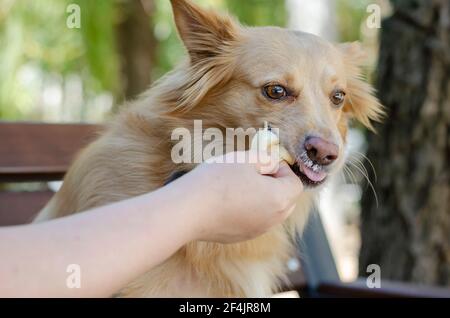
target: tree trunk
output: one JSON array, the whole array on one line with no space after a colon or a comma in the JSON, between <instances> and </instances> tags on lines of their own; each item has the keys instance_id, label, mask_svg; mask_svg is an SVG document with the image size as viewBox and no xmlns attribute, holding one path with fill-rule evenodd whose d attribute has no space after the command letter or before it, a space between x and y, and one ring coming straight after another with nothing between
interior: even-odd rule
<instances>
[{"instance_id":1,"label":"tree trunk","mask_svg":"<svg viewBox=\"0 0 450 318\"><path fill-rule=\"evenodd\" d=\"M383 22L381 33L381 43L377 84L381 101L387 107L388 115L384 124L378 126L379 135L370 136L368 156L372 161L378 176L375 186L379 203L378 207L374 195L367 190L362 201L362 245L360 255L360 274L366 276L366 269L369 264L380 264L382 279L406 281L437 285L450 285L450 173L448 168L450 160L450 0L393 0L394 15Z\"/></svg>"},{"instance_id":2,"label":"tree trunk","mask_svg":"<svg viewBox=\"0 0 450 318\"><path fill-rule=\"evenodd\" d=\"M134 98L139 94L143 92L149 87L151 80L151 72L155 57L156 42L151 25L151 17L153 10L153 0L128 0L119 2L119 7L121 15L121 20L117 27L118 48L121 66L121 76L124 98L129 99Z\"/></svg>"}]
</instances>

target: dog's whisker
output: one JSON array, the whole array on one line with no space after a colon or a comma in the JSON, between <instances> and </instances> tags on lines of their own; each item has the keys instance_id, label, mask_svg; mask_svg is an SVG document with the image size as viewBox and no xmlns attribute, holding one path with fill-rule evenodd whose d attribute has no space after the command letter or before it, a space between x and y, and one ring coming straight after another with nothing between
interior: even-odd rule
<instances>
[{"instance_id":1,"label":"dog's whisker","mask_svg":"<svg viewBox=\"0 0 450 318\"><path fill-rule=\"evenodd\" d=\"M360 158L354 157L353 159L355 162L357 164L364 170L367 176L369 175L369 174L365 166L362 161L363 160L358 159Z\"/></svg>"},{"instance_id":2,"label":"dog's whisker","mask_svg":"<svg viewBox=\"0 0 450 318\"><path fill-rule=\"evenodd\" d=\"M369 175L367 170L362 162L356 158L349 158L349 162L353 163L355 166L359 167L359 168L361 172L364 176L365 178L369 178Z\"/></svg>"},{"instance_id":3,"label":"dog's whisker","mask_svg":"<svg viewBox=\"0 0 450 318\"><path fill-rule=\"evenodd\" d=\"M375 200L376 204L376 207L380 206L379 205L379 203L377 195L375 188L373 184L370 180L367 175L364 174L363 170L362 170L356 165L353 162L349 161L348 163L359 171L364 177L367 181L374 195Z\"/></svg>"},{"instance_id":4,"label":"dog's whisker","mask_svg":"<svg viewBox=\"0 0 450 318\"><path fill-rule=\"evenodd\" d=\"M346 178L349 177L348 172L347 174L346 166L343 166L342 173L338 174L341 176L342 176L343 180L342 179L343 183L347 183L350 181Z\"/></svg>"},{"instance_id":5,"label":"dog's whisker","mask_svg":"<svg viewBox=\"0 0 450 318\"><path fill-rule=\"evenodd\" d=\"M358 184L358 182L354 174L348 166L344 165L344 176L348 176L350 180L350 183L353 184Z\"/></svg>"},{"instance_id":6,"label":"dog's whisker","mask_svg":"<svg viewBox=\"0 0 450 318\"><path fill-rule=\"evenodd\" d=\"M355 167L356 168L360 168L357 170L359 170L365 179L369 182L370 182L370 184L373 188L373 183L370 179L367 169L364 166L360 161L356 161L358 162L353 162L353 164Z\"/></svg>"},{"instance_id":7,"label":"dog's whisker","mask_svg":"<svg viewBox=\"0 0 450 318\"><path fill-rule=\"evenodd\" d=\"M370 180L365 170L361 168L358 164L353 161L349 160L348 162L351 166L352 167L358 170L358 171L364 178L365 179L369 181L370 181Z\"/></svg>"},{"instance_id":8,"label":"dog's whisker","mask_svg":"<svg viewBox=\"0 0 450 318\"><path fill-rule=\"evenodd\" d=\"M375 182L377 182L378 178L377 179L377 174L374 166L371 160L364 154L360 152L356 151L354 151L354 155L355 154L362 157L362 158L368 162L370 166L374 176Z\"/></svg>"}]
</instances>

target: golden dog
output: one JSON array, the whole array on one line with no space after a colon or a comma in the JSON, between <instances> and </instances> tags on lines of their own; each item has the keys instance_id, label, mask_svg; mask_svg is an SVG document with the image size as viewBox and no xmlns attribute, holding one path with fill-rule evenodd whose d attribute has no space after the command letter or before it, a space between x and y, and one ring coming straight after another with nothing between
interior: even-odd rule
<instances>
[{"instance_id":1,"label":"golden dog","mask_svg":"<svg viewBox=\"0 0 450 318\"><path fill-rule=\"evenodd\" d=\"M215 127L225 131L227 127L260 128L266 122L279 129L281 143L297 161L292 168L302 181L306 189L299 199L296 210L286 223L273 229L259 238L242 243L225 245L205 242L192 242L184 247L168 260L123 288L117 295L128 297L190 297L199 296L222 297L263 297L275 292L286 271L285 262L294 249L294 236L304 226L313 199L328 176L339 171L344 163L343 155L349 120L355 119L371 129L371 120L379 120L383 113L382 107L375 96L373 88L362 80L360 66L364 56L357 44L331 44L314 35L275 27L243 27L231 17L205 10L186 0L171 0L178 31L188 52L188 60L154 84L152 88L138 99L125 106L97 140L83 150L68 172L60 190L38 216L36 222L64 216L152 191L164 185L174 172L191 170L194 164L175 164L171 159L172 131L180 126L192 129L195 118L202 120L203 128Z\"/></svg>"}]
</instances>

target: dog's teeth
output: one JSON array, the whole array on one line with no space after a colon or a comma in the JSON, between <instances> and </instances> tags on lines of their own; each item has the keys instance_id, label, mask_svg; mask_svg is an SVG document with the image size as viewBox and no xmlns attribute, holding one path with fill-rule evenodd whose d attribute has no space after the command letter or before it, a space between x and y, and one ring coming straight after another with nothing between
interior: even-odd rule
<instances>
[{"instance_id":1,"label":"dog's teeth","mask_svg":"<svg viewBox=\"0 0 450 318\"><path fill-rule=\"evenodd\" d=\"M303 152L298 158L303 162L305 166L309 168L313 171L315 172L319 172L322 170L322 166L318 164L313 162L308 156L306 152Z\"/></svg>"}]
</instances>

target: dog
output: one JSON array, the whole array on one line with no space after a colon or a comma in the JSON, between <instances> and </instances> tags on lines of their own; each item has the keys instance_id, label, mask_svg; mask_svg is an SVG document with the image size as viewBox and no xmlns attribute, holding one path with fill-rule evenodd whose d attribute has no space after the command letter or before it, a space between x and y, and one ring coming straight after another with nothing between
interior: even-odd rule
<instances>
[{"instance_id":1,"label":"dog","mask_svg":"<svg viewBox=\"0 0 450 318\"><path fill-rule=\"evenodd\" d=\"M66 175L61 188L36 218L36 222L64 216L149 192L164 186L174 175L194 169L195 164L187 163L175 164L171 159L171 150L174 145L171 134L174 129L182 126L192 131L194 120L201 119L204 128L215 127L224 131L227 127L262 127L266 121L279 129L281 143L296 160L291 167L304 184L305 190L299 198L296 210L283 225L277 226L259 238L236 244L223 244L207 242L193 242L186 245L169 259L123 288L116 296L127 297L264 297L276 292L286 274L286 261L295 249L295 234L301 232L306 222L311 205L320 189L330 176L339 172L343 166L348 127L352 119L373 130L372 122L382 120L383 109L372 87L362 79L362 67L365 55L357 43L333 44L311 34L274 27L244 27L232 17L201 8L190 0L171 0L176 27L187 51L187 60L158 81L136 100L124 105L118 115L105 128L99 137L79 154Z\"/></svg>"}]
</instances>

